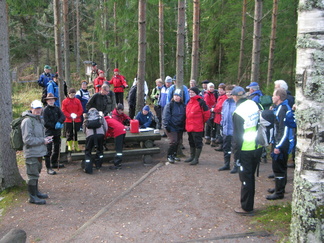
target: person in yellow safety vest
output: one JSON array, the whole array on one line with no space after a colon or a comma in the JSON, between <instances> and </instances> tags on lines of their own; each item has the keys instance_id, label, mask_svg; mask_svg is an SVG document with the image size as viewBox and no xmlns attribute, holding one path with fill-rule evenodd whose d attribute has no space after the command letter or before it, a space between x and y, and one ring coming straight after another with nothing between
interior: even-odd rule
<instances>
[{"instance_id":1,"label":"person in yellow safety vest","mask_svg":"<svg viewBox=\"0 0 324 243\"><path fill-rule=\"evenodd\" d=\"M256 144L257 127L259 114L259 106L253 101L245 98L245 91L241 86L237 86L232 90L231 94L236 104L236 108L233 114L233 146L232 150L234 155L234 159L239 167L239 177L242 184L241 187L241 207L236 208L234 211L239 214L245 215L249 215L253 214L254 206L255 184L255 174L262 152L262 147Z\"/></svg>"}]
</instances>

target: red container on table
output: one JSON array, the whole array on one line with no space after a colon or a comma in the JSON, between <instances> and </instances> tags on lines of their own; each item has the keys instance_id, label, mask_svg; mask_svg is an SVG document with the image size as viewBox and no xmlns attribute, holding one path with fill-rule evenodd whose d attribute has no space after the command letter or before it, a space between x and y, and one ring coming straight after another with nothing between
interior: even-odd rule
<instances>
[{"instance_id":1,"label":"red container on table","mask_svg":"<svg viewBox=\"0 0 324 243\"><path fill-rule=\"evenodd\" d=\"M135 119L134 119L130 121L130 132L133 133L139 133L139 121Z\"/></svg>"}]
</instances>

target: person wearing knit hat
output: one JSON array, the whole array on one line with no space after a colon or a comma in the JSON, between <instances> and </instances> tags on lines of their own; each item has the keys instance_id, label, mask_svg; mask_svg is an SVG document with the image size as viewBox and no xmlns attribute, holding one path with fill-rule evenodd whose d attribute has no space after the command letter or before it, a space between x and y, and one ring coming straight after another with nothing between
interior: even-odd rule
<instances>
[{"instance_id":1,"label":"person wearing knit hat","mask_svg":"<svg viewBox=\"0 0 324 243\"><path fill-rule=\"evenodd\" d=\"M180 88L176 86L177 81L176 79L176 75L175 75L172 80L174 83L170 88L168 93L167 96L167 103L168 103L172 100L174 92L177 88ZM184 85L182 86L183 94L183 101L186 105L187 104L190 98L189 95L188 89L186 85Z\"/></svg>"},{"instance_id":2,"label":"person wearing knit hat","mask_svg":"<svg viewBox=\"0 0 324 243\"><path fill-rule=\"evenodd\" d=\"M185 128L188 134L188 138L190 147L190 157L184 162L190 162L190 165L196 165L199 163L199 159L202 149L203 145L202 138L203 140L205 122L210 118L210 112L205 102L202 97L198 95L200 91L197 87L192 87L189 91L190 99L186 107L186 115Z\"/></svg>"},{"instance_id":3,"label":"person wearing knit hat","mask_svg":"<svg viewBox=\"0 0 324 243\"><path fill-rule=\"evenodd\" d=\"M216 145L215 140L216 142L216 125L214 122L214 117L215 113L213 112L211 112L211 116L209 120L207 121L205 129L205 144L210 145L213 147L217 146ZM218 97L218 93L215 89L214 83L210 82L207 85L207 90L206 90L204 95L203 98L206 103L206 104L211 111L214 109Z\"/></svg>"},{"instance_id":4,"label":"person wearing knit hat","mask_svg":"<svg viewBox=\"0 0 324 243\"><path fill-rule=\"evenodd\" d=\"M140 128L145 128L150 127L152 122L153 116L152 112L150 111L150 107L147 105L143 107L142 111L138 112L138 113L135 118L135 119L139 121Z\"/></svg>"},{"instance_id":5,"label":"person wearing knit hat","mask_svg":"<svg viewBox=\"0 0 324 243\"><path fill-rule=\"evenodd\" d=\"M113 84L114 86L113 92L115 93L116 103L124 104L124 89L129 87L124 76L122 75L120 75L118 67L114 69L114 74L110 81L109 80L109 84Z\"/></svg>"}]
</instances>

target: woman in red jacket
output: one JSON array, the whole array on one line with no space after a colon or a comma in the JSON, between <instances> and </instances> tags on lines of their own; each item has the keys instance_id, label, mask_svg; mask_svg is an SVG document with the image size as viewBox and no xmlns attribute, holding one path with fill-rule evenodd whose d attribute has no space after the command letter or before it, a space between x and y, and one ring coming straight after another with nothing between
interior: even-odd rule
<instances>
[{"instance_id":1,"label":"woman in red jacket","mask_svg":"<svg viewBox=\"0 0 324 243\"><path fill-rule=\"evenodd\" d=\"M104 77L104 71L100 70L99 70L99 76L94 80L94 84L95 92L98 93L99 93L103 84L106 83L108 84L108 80L107 82L105 75Z\"/></svg>"},{"instance_id":2,"label":"woman in red jacket","mask_svg":"<svg viewBox=\"0 0 324 243\"><path fill-rule=\"evenodd\" d=\"M218 91L219 95L217 100L215 108L213 110L215 113L214 123L216 124L216 144L221 144L214 150L218 151L222 151L222 146L223 140L222 142L221 127L220 123L221 121L221 116L222 106L224 102L227 98L225 89L226 85L224 83L220 83L218 87Z\"/></svg>"},{"instance_id":3,"label":"woman in red jacket","mask_svg":"<svg viewBox=\"0 0 324 243\"><path fill-rule=\"evenodd\" d=\"M80 151L78 143L77 134L77 133L80 129L82 124L82 119L81 117L83 113L83 109L81 103L79 99L75 98L76 90L73 88L71 88L68 93L68 97L63 100L62 103L62 111L66 117L65 121L66 125L66 132L68 148L68 151L72 151L74 146L74 151Z\"/></svg>"},{"instance_id":4,"label":"woman in red jacket","mask_svg":"<svg viewBox=\"0 0 324 243\"><path fill-rule=\"evenodd\" d=\"M199 162L199 157L202 150L203 143L202 142L204 131L204 123L208 120L210 116L210 112L205 102L202 97L198 95L201 91L196 87L191 87L189 93L190 99L186 107L186 130L188 134L188 138L190 147L190 157L184 162L190 162L190 165L197 165Z\"/></svg>"},{"instance_id":5,"label":"woman in red jacket","mask_svg":"<svg viewBox=\"0 0 324 243\"><path fill-rule=\"evenodd\" d=\"M114 165L109 167L109 169L113 170L117 170L121 169L122 155L123 149L123 145L126 132L125 126L115 119L109 116L106 116L105 119L107 123L108 127L108 129L106 133L106 137L114 137L114 139L116 154L114 160Z\"/></svg>"}]
</instances>

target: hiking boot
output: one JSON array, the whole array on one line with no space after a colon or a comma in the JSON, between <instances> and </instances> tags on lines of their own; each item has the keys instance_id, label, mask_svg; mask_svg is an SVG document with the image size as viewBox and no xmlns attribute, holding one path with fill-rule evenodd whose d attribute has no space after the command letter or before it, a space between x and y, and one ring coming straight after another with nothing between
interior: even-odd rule
<instances>
[{"instance_id":1,"label":"hiking boot","mask_svg":"<svg viewBox=\"0 0 324 243\"><path fill-rule=\"evenodd\" d=\"M218 151L223 151L222 144L219 144L218 147L217 147L213 150Z\"/></svg>"},{"instance_id":2,"label":"hiking boot","mask_svg":"<svg viewBox=\"0 0 324 243\"><path fill-rule=\"evenodd\" d=\"M114 166L109 166L109 169L112 170L118 170L122 169L121 165L112 165Z\"/></svg>"},{"instance_id":3,"label":"hiking boot","mask_svg":"<svg viewBox=\"0 0 324 243\"><path fill-rule=\"evenodd\" d=\"M48 169L47 170L47 174L52 175L58 174L52 169L50 168Z\"/></svg>"},{"instance_id":4,"label":"hiking boot","mask_svg":"<svg viewBox=\"0 0 324 243\"><path fill-rule=\"evenodd\" d=\"M225 164L225 165L219 168L218 171L230 170L229 164Z\"/></svg>"},{"instance_id":5,"label":"hiking boot","mask_svg":"<svg viewBox=\"0 0 324 243\"><path fill-rule=\"evenodd\" d=\"M217 145L215 140L212 140L211 143L211 147L216 147L216 145Z\"/></svg>"},{"instance_id":6,"label":"hiking boot","mask_svg":"<svg viewBox=\"0 0 324 243\"><path fill-rule=\"evenodd\" d=\"M175 161L172 155L169 155L167 158L168 162L172 164L176 163L175 162Z\"/></svg>"},{"instance_id":7,"label":"hiking boot","mask_svg":"<svg viewBox=\"0 0 324 243\"><path fill-rule=\"evenodd\" d=\"M238 173L238 166L235 165L231 171L230 170L230 174L233 174Z\"/></svg>"},{"instance_id":8,"label":"hiking boot","mask_svg":"<svg viewBox=\"0 0 324 243\"><path fill-rule=\"evenodd\" d=\"M205 140L205 144L208 145L212 144L211 143L211 139L210 138L206 138Z\"/></svg>"}]
</instances>

